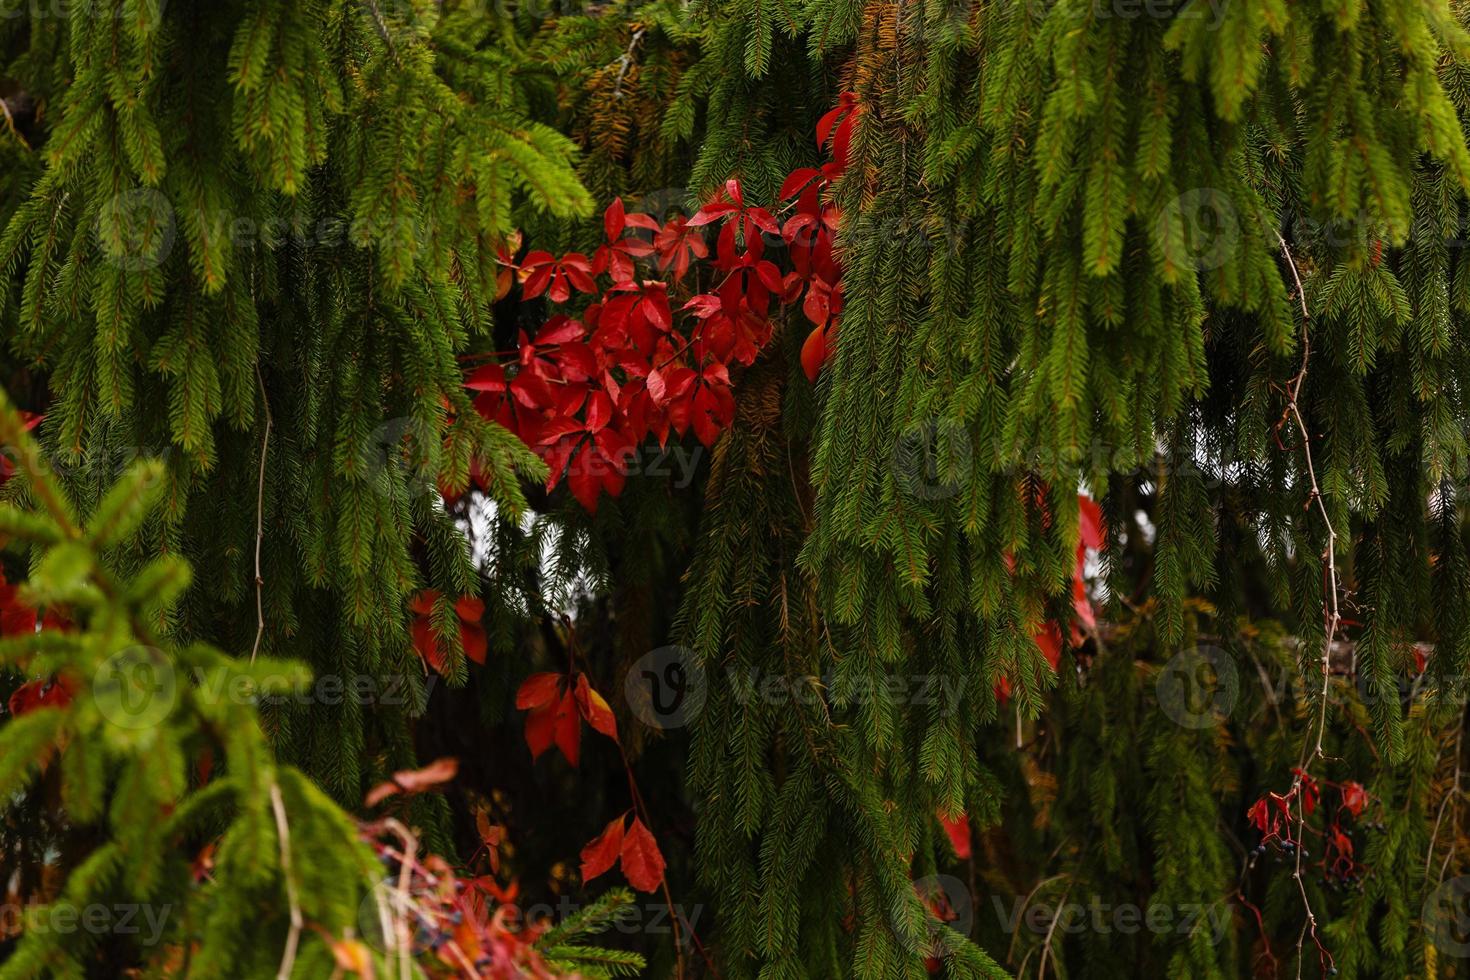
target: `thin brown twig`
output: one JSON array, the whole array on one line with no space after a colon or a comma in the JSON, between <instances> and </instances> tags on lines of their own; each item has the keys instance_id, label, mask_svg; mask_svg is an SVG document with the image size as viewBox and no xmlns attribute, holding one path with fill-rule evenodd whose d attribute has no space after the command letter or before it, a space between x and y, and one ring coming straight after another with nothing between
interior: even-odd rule
<instances>
[{"instance_id":1,"label":"thin brown twig","mask_svg":"<svg viewBox=\"0 0 1470 980\"><path fill-rule=\"evenodd\" d=\"M1448 804L1459 797L1464 791L1461 787L1461 765L1460 760L1461 742L1464 729L1462 716L1461 725L1457 731L1453 748L1454 768L1453 780L1439 806L1426 857L1424 873L1426 881L1429 875L1440 829Z\"/></svg>"},{"instance_id":2,"label":"thin brown twig","mask_svg":"<svg viewBox=\"0 0 1470 980\"><path fill-rule=\"evenodd\" d=\"M281 963L277 975L277 980L289 980L296 957L303 924L303 919L290 859L290 839L288 822L279 784L273 780L269 792L277 826L281 865L289 907L290 927Z\"/></svg>"},{"instance_id":3,"label":"thin brown twig","mask_svg":"<svg viewBox=\"0 0 1470 980\"><path fill-rule=\"evenodd\" d=\"M620 65L613 92L615 98L622 99L621 87L633 63L633 57L636 49L646 34L646 29L640 27L634 31L627 49L619 59Z\"/></svg>"},{"instance_id":4,"label":"thin brown twig","mask_svg":"<svg viewBox=\"0 0 1470 980\"><path fill-rule=\"evenodd\" d=\"M1070 895L1071 885L1067 888L1064 892L1057 909L1047 930L1043 943L1038 969L1037 980L1044 980L1048 960L1050 956L1051 946L1055 930L1062 917L1062 910L1065 906L1066 900Z\"/></svg>"},{"instance_id":5,"label":"thin brown twig","mask_svg":"<svg viewBox=\"0 0 1470 980\"><path fill-rule=\"evenodd\" d=\"M408 828L396 819L386 818L381 825L399 838L403 846L403 855L400 861L396 900L398 909L406 908L412 905L410 890L412 868L415 862L418 840ZM395 937L397 945L401 980L408 980L411 975L410 958L412 936L405 917L400 915L395 917Z\"/></svg>"},{"instance_id":6,"label":"thin brown twig","mask_svg":"<svg viewBox=\"0 0 1470 980\"><path fill-rule=\"evenodd\" d=\"M1293 876L1298 886L1307 918L1304 928L1297 942L1297 973L1301 975L1303 946L1308 929L1320 954L1332 960L1317 934L1317 921L1306 892L1302 874L1305 810L1305 782L1312 762L1322 757L1331 670L1331 649L1340 625L1339 588L1335 551L1336 532L1326 507L1316 474L1310 435L1299 406L1299 396L1308 373L1311 353L1310 330L1311 316L1299 270L1286 240L1278 230L1277 238L1294 280L1302 314L1302 358L1299 371L1286 388L1287 403L1282 417L1293 419L1301 436L1303 460L1310 483L1309 507L1315 502L1326 531L1324 624L1325 628L1321 658L1322 687L1320 693L1319 715L1314 746L1309 753L1305 742L1292 787L1297 791L1298 827Z\"/></svg>"},{"instance_id":7,"label":"thin brown twig","mask_svg":"<svg viewBox=\"0 0 1470 980\"><path fill-rule=\"evenodd\" d=\"M258 654L265 628L265 621L263 613L263 590L264 582L261 565L263 534L263 519L264 487L268 452L273 420L263 378L257 362L256 374L266 418L266 423L261 447L258 478L256 527L254 565L257 617L257 627L250 659L253 664Z\"/></svg>"}]
</instances>

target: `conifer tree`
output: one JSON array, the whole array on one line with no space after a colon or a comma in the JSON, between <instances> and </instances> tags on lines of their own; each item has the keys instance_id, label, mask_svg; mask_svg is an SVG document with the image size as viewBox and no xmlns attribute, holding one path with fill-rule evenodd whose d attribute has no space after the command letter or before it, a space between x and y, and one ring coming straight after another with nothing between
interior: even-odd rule
<instances>
[{"instance_id":1,"label":"conifer tree","mask_svg":"<svg viewBox=\"0 0 1470 980\"><path fill-rule=\"evenodd\" d=\"M251 746L238 833L272 837L269 776L323 828L325 863L363 857L343 813L391 773L459 755L466 796L415 795L404 804L434 850L499 854L476 820L493 809L516 827L515 886L592 895L613 862L636 888L713 914L642 945L655 975L746 977L1460 975L1467 969L1441 916L1470 854L1461 778L1470 588L1464 524L1470 269L1460 248L1470 182L1470 12L1452 0L1127 3L658 2L510 11L475 3L98 0L58 18L11 3L0 43L30 106L6 142L0 302L9 386L33 409L77 533L134 515L85 566L145 584L184 555L199 580L175 602L144 603L136 629L227 672L292 657L320 674L411 677L408 705L270 706ZM709 354L696 325L680 351L607 369L621 426L639 394L672 417L660 371L689 355L734 394L696 425L644 426L627 455L714 447L684 489L650 474L584 479L609 424L586 401L550 407L525 379L586 383L567 350L653 294L691 300L667 316L770 328L742 359ZM611 692L636 689L650 650L673 643L704 686L688 730L651 727ZM163 457L152 517L112 486L118 457ZM0 729L30 766L64 723L53 710L24 713ZM1026 916L1078 907L1167 911L1140 930ZM181 865L117 827L131 869ZM350 874L311 918L341 936ZM24 551L37 595L56 587L56 559ZM818 291L808 219L836 243ZM664 865L622 843L652 828ZM612 974L636 961L617 950L588 953ZM15 517L17 531L49 544L57 528ZM138 766L136 749L102 740L108 758ZM280 868L237 887L280 891ZM35 683L64 660L20 663ZM248 900L223 900L218 915L248 916Z\"/></svg>"}]
</instances>

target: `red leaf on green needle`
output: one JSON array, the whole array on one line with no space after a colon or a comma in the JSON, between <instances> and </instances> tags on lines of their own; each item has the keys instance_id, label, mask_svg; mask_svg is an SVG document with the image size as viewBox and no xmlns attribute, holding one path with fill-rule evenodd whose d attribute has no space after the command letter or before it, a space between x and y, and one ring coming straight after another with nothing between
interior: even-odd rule
<instances>
[{"instance_id":1,"label":"red leaf on green needle","mask_svg":"<svg viewBox=\"0 0 1470 980\"><path fill-rule=\"evenodd\" d=\"M966 815L962 812L956 817L951 818L941 812L938 817L948 836L958 858L967 859L972 856L972 841L970 824Z\"/></svg>"}]
</instances>

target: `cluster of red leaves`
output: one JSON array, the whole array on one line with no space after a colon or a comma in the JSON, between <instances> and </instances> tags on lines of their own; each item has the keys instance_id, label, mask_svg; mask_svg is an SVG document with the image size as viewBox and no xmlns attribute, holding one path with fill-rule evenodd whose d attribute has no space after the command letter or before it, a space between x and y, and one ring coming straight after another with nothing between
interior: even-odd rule
<instances>
[{"instance_id":1,"label":"cluster of red leaves","mask_svg":"<svg viewBox=\"0 0 1470 980\"><path fill-rule=\"evenodd\" d=\"M1096 626L1096 614L1086 590L1084 575L1087 552L1101 550L1106 544L1105 527L1099 505L1088 496L1078 494L1080 532L1073 577L1073 607L1077 618L1071 627L1073 646L1080 645L1083 638L1078 623L1090 629ZM965 860L972 856L971 828L966 814L962 812L956 815L940 812L936 815L948 837L957 858ZM1059 624L1047 623L1032 638L1054 672L1059 666L1062 643L1062 633ZM1009 700L1010 680L1003 676L996 686L996 694L1002 705Z\"/></svg>"},{"instance_id":2,"label":"cluster of red leaves","mask_svg":"<svg viewBox=\"0 0 1470 980\"><path fill-rule=\"evenodd\" d=\"M565 976L548 966L534 946L546 924L524 921L513 904L519 890L514 885L504 889L491 876L461 877L447 862L434 854L417 860L396 840L386 839L380 828L369 827L364 832L388 872L385 884L393 893L388 905L396 916L406 919L407 931L413 943L414 963L432 977L455 977L467 980L552 980ZM331 942L336 964L342 971L372 977L372 963L360 940L347 939Z\"/></svg>"},{"instance_id":3,"label":"cluster of red leaves","mask_svg":"<svg viewBox=\"0 0 1470 980\"><path fill-rule=\"evenodd\" d=\"M654 836L636 815L628 811L609 823L601 835L586 845L581 852L581 873L585 883L609 870L615 863L619 863L626 878L633 887L641 891L650 892L657 890L664 877L665 863Z\"/></svg>"},{"instance_id":4,"label":"cluster of red leaves","mask_svg":"<svg viewBox=\"0 0 1470 980\"><path fill-rule=\"evenodd\" d=\"M416 651L427 665L443 675L447 661L446 652L431 622L432 609L442 594L436 590L428 589L418 593L409 607L414 619L411 628L412 642ZM461 644L467 658L480 665L485 665L488 648L488 638L483 625L484 601L474 596L462 596L455 601L455 611L459 619L459 632Z\"/></svg>"},{"instance_id":5,"label":"cluster of red leaves","mask_svg":"<svg viewBox=\"0 0 1470 980\"><path fill-rule=\"evenodd\" d=\"M517 690L516 707L528 712L525 723L525 738L534 760L555 745L572 766L579 765L582 721L618 744L617 722L606 700L592 687L584 673L562 674L545 672L530 675ZM655 838L638 814L629 810L608 825L600 836L586 845L581 853L584 882L604 873L619 861L630 884L641 891L652 892L662 883L665 864ZM629 769L629 776L636 803L638 798ZM625 829L630 813L633 821Z\"/></svg>"},{"instance_id":6,"label":"cluster of red leaves","mask_svg":"<svg viewBox=\"0 0 1470 980\"><path fill-rule=\"evenodd\" d=\"M616 497L624 488L630 459L646 440L693 435L709 448L734 419L731 369L751 365L773 334L773 304L799 306L813 327L802 353L802 363L812 380L830 353L842 304L841 270L833 251L838 212L827 191L844 169L859 108L850 93L817 125L818 148L830 147L830 161L821 167L795 170L782 185L780 215L749 201L737 179L729 179L720 193L691 217L674 216L662 223L647 214L628 213L619 198L604 213L605 242L592 254L531 251L517 264L504 252L499 260L517 270L525 300L542 296L563 307L585 297L588 301L577 314L557 313L532 337L522 330L514 357L473 368L465 378L479 412L513 432L549 464L548 490L566 480L574 497L593 513L603 492ZM766 255L771 244L785 249L785 269ZM640 278L639 262L657 269L657 278ZM714 230L714 250L706 236Z\"/></svg>"},{"instance_id":7,"label":"cluster of red leaves","mask_svg":"<svg viewBox=\"0 0 1470 980\"><path fill-rule=\"evenodd\" d=\"M487 812L476 813L476 826L492 872L486 876L460 873L438 856L415 857L417 847L398 823L386 821L362 825L361 832L386 867L384 912L390 916L389 929L404 925L403 934L411 937L415 962L431 977L490 978L497 980L550 980L564 976L548 967L534 946L546 924L524 921L514 906L520 888L514 881L503 888L493 875L499 871L499 847L504 839L504 828L490 823ZM421 769L397 772L367 795L363 805L373 808L389 798L439 790L458 774L458 759L441 758ZM372 959L360 940L328 938L339 970L372 977Z\"/></svg>"},{"instance_id":8,"label":"cluster of red leaves","mask_svg":"<svg viewBox=\"0 0 1470 980\"><path fill-rule=\"evenodd\" d=\"M1335 887L1354 885L1361 881L1367 869L1356 860L1350 824L1360 817L1374 799L1359 782L1353 781L1338 783L1318 779L1300 768L1294 768L1293 773L1296 779L1286 795L1269 792L1247 809L1247 819L1263 837L1255 852L1259 855L1269 848L1277 848L1291 855L1305 843L1296 837L1298 829L1321 839L1322 852L1313 864L1319 869L1323 883ZM1323 809L1322 829L1308 822L1319 810L1324 788L1336 794L1337 806ZM1299 811L1294 818L1292 811L1295 806Z\"/></svg>"},{"instance_id":9,"label":"cluster of red leaves","mask_svg":"<svg viewBox=\"0 0 1470 980\"><path fill-rule=\"evenodd\" d=\"M616 742L618 735L615 718L607 701L591 687L585 674L565 675L547 672L530 675L517 691L516 708L529 712L525 724L525 738L535 760L554 744L573 767L579 766L580 758L581 726L583 719L594 729Z\"/></svg>"}]
</instances>

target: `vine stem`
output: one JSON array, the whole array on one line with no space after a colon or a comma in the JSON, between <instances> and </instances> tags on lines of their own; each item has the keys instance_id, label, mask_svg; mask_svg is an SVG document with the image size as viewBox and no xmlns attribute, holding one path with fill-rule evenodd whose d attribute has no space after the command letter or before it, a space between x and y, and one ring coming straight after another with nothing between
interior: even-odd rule
<instances>
[{"instance_id":1,"label":"vine stem","mask_svg":"<svg viewBox=\"0 0 1470 980\"><path fill-rule=\"evenodd\" d=\"M263 534L263 510L266 467L273 420L262 374L257 363L256 373L266 420L260 455L257 491L257 508L255 536L254 566L257 620L257 628L249 662L254 663L258 654L265 628L263 609L263 590L264 582L261 565Z\"/></svg>"},{"instance_id":2,"label":"vine stem","mask_svg":"<svg viewBox=\"0 0 1470 980\"><path fill-rule=\"evenodd\" d=\"M296 957L303 924L303 919L290 859L290 836L286 812L279 784L273 780L270 789L270 796L278 831L278 839L281 865L289 907L290 928L276 980L289 980Z\"/></svg>"},{"instance_id":3,"label":"vine stem","mask_svg":"<svg viewBox=\"0 0 1470 980\"><path fill-rule=\"evenodd\" d=\"M1309 752L1305 741L1292 788L1297 794L1297 842L1293 875L1298 887L1307 918L1306 926L1297 939L1297 977L1301 976L1303 947L1308 930L1321 955L1331 964L1332 958L1317 935L1317 920L1306 891L1302 873L1305 822L1306 816L1305 785L1312 762L1324 755L1323 748L1329 691L1332 646L1340 625L1339 586L1335 552L1337 534L1326 507L1316 474L1310 435L1299 406L1299 396L1309 370L1311 350L1310 329L1311 316L1299 270L1287 242L1278 230L1277 239L1293 278L1302 314L1302 356L1300 368L1286 388L1287 403L1283 413L1282 423L1289 417L1296 425L1302 440L1302 455L1310 485L1308 507L1315 503L1326 532L1324 599L1324 634L1320 665L1322 677L1315 744Z\"/></svg>"}]
</instances>

